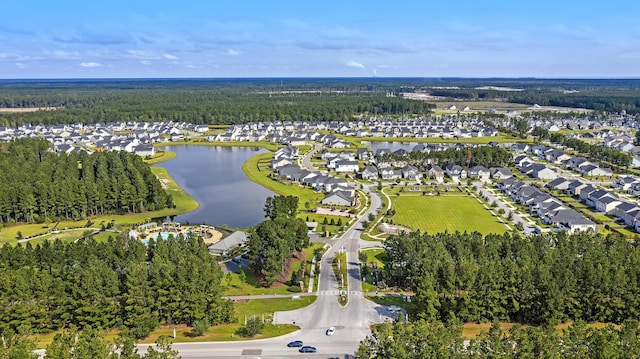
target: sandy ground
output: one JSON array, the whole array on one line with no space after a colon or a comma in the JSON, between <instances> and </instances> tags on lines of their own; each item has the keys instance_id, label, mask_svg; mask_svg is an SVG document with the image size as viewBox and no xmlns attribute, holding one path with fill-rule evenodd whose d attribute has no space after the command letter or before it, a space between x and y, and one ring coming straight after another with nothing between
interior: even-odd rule
<instances>
[{"instance_id":1,"label":"sandy ground","mask_svg":"<svg viewBox=\"0 0 640 359\"><path fill-rule=\"evenodd\" d=\"M216 230L213 230L209 232L213 235L209 238L205 238L204 241L207 244L214 244L218 242L222 237L222 233Z\"/></svg>"},{"instance_id":2,"label":"sandy ground","mask_svg":"<svg viewBox=\"0 0 640 359\"><path fill-rule=\"evenodd\" d=\"M324 215L328 215L341 216L350 218L350 217L354 216L346 210L343 213L341 210L337 209L336 210L328 208L324 208L318 207L316 210L315 214Z\"/></svg>"},{"instance_id":3,"label":"sandy ground","mask_svg":"<svg viewBox=\"0 0 640 359\"><path fill-rule=\"evenodd\" d=\"M40 107L36 108L0 108L0 112L9 113L20 113L29 112L44 111L57 110L57 108L55 107Z\"/></svg>"}]
</instances>

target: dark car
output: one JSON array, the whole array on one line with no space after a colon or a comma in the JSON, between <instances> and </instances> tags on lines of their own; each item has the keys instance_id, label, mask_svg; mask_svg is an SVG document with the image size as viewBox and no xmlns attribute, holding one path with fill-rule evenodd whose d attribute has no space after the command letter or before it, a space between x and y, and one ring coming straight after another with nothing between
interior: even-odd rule
<instances>
[{"instance_id":1,"label":"dark car","mask_svg":"<svg viewBox=\"0 0 640 359\"><path fill-rule=\"evenodd\" d=\"M317 349L315 347L309 346L304 346L299 349L299 352L304 353L316 353Z\"/></svg>"},{"instance_id":2,"label":"dark car","mask_svg":"<svg viewBox=\"0 0 640 359\"><path fill-rule=\"evenodd\" d=\"M303 346L303 342L299 340L294 341L290 342L286 345L289 347L301 347Z\"/></svg>"}]
</instances>

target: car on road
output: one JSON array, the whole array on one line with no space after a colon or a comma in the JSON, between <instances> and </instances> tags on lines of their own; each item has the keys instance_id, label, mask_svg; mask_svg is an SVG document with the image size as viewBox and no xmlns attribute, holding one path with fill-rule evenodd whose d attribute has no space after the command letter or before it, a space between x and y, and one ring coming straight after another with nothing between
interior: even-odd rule
<instances>
[{"instance_id":1,"label":"car on road","mask_svg":"<svg viewBox=\"0 0 640 359\"><path fill-rule=\"evenodd\" d=\"M317 351L316 347L310 346L304 346L299 349L300 354L301 353L316 353Z\"/></svg>"},{"instance_id":2,"label":"car on road","mask_svg":"<svg viewBox=\"0 0 640 359\"><path fill-rule=\"evenodd\" d=\"M299 340L297 340L295 341L289 342L287 345L287 347L303 347L303 342Z\"/></svg>"},{"instance_id":3,"label":"car on road","mask_svg":"<svg viewBox=\"0 0 640 359\"><path fill-rule=\"evenodd\" d=\"M331 327L327 329L326 334L328 336L332 336L335 332L335 327Z\"/></svg>"}]
</instances>

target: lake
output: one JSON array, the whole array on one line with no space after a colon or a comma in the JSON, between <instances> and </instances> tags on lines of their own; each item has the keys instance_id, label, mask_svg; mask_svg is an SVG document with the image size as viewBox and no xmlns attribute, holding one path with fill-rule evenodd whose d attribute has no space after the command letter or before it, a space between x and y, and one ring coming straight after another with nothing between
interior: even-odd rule
<instances>
[{"instance_id":1,"label":"lake","mask_svg":"<svg viewBox=\"0 0 640 359\"><path fill-rule=\"evenodd\" d=\"M178 185L188 193L200 204L195 211L175 216L174 221L182 223L200 224L204 223L216 226L226 225L232 228L243 228L255 225L264 219L263 209L266 198L275 194L248 179L242 170L243 163L248 159L267 150L256 147L234 147L185 145L163 147L177 153L176 158L160 163L154 166L166 168Z\"/></svg>"}]
</instances>

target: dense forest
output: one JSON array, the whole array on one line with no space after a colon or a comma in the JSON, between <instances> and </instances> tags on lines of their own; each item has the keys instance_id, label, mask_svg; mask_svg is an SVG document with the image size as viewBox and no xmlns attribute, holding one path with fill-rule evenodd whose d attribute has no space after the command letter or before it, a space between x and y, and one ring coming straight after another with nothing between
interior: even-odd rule
<instances>
[{"instance_id":1,"label":"dense forest","mask_svg":"<svg viewBox=\"0 0 640 359\"><path fill-rule=\"evenodd\" d=\"M93 215L112 213L138 212L146 210L156 210L173 206L172 198L163 190L159 181L139 156L124 152L96 152L90 155L84 152L58 155L50 150L48 141L25 138L2 144L0 150L0 223L21 222L43 222L61 218L78 219Z\"/></svg>"},{"instance_id":2,"label":"dense forest","mask_svg":"<svg viewBox=\"0 0 640 359\"><path fill-rule=\"evenodd\" d=\"M508 101L517 103L589 108L603 111L636 113L640 111L640 80L505 79L421 78L373 78L317 79L284 79L152 79L0 81L0 108L54 107L58 110L14 113L0 113L0 126L14 126L25 123L37 124L82 123L125 121L161 121L165 120L184 121L199 124L228 124L255 121L298 120L302 121L347 120L358 114L387 115L393 116L429 113L435 106L426 102L403 99L401 94L419 92L454 100Z\"/></svg>"},{"instance_id":3,"label":"dense forest","mask_svg":"<svg viewBox=\"0 0 640 359\"><path fill-rule=\"evenodd\" d=\"M447 324L420 320L408 324L400 323L387 323L380 325L374 333L362 341L356 354L358 358L395 359L413 359L434 358L451 359L480 358L569 358L582 359L591 358L624 359L637 358L640 353L640 329L637 321L632 320L628 321L618 329L611 325L601 329L588 328L583 322L574 323L563 331L562 335L556 334L552 327L524 327L516 324L508 331L501 330L498 324L494 323L488 331L483 332L477 337L465 343L461 325L455 323Z\"/></svg>"},{"instance_id":4,"label":"dense forest","mask_svg":"<svg viewBox=\"0 0 640 359\"><path fill-rule=\"evenodd\" d=\"M510 152L504 148L492 146L478 146L480 147L459 148L455 148L438 151L431 151L427 152L419 151L413 151L403 154L388 153L381 156L380 161L405 161L412 165L425 168L429 164L439 165L443 167L450 164L471 167L480 165L487 168L496 167L505 167L512 164L512 156Z\"/></svg>"},{"instance_id":5,"label":"dense forest","mask_svg":"<svg viewBox=\"0 0 640 359\"><path fill-rule=\"evenodd\" d=\"M292 257L294 252L299 252L304 248L309 246L309 238L306 223L300 218L296 218L299 198L292 196L276 196L266 198L265 211L266 220L257 225L250 234L248 245L251 267L259 274L266 285L271 285L275 280L277 276L283 273L288 262Z\"/></svg>"},{"instance_id":6,"label":"dense forest","mask_svg":"<svg viewBox=\"0 0 640 359\"><path fill-rule=\"evenodd\" d=\"M392 284L415 291L414 305L416 318L447 321L457 319L464 322L505 321L527 324L544 324L579 320L621 323L627 319L640 319L640 245L616 235L605 236L588 233L569 235L563 232L521 238L517 233L494 234L484 237L478 233L451 233L427 234L415 232L391 237L384 242L391 262L385 267L387 284Z\"/></svg>"},{"instance_id":7,"label":"dense forest","mask_svg":"<svg viewBox=\"0 0 640 359\"><path fill-rule=\"evenodd\" d=\"M135 338L145 337L161 323L183 323L191 325L202 320L209 325L229 322L234 318L232 304L221 298L223 289L221 285L222 271L201 240L191 237L171 237L167 240L150 240L147 247L137 240L111 239L102 244L90 239L72 243L52 242L46 241L34 247L30 244L13 246L5 245L0 251L0 332L9 329L14 331L49 332L72 326L83 328L88 326L105 329L120 327L129 329Z\"/></svg>"},{"instance_id":8,"label":"dense forest","mask_svg":"<svg viewBox=\"0 0 640 359\"><path fill-rule=\"evenodd\" d=\"M0 126L13 126L25 123L41 124L114 122L121 121L182 121L199 124L227 124L257 121L295 120L306 121L348 120L361 113L395 115L428 113L435 106L424 102L407 100L399 97L388 97L386 92L363 89L359 85L353 89L337 84L322 86L316 91L314 85L308 85L311 89L299 90L296 85L279 88L274 84L260 82L184 81L150 81L143 82L134 81L85 83L3 84L0 88L0 108L54 107L58 110L21 113L0 113Z\"/></svg>"}]
</instances>

